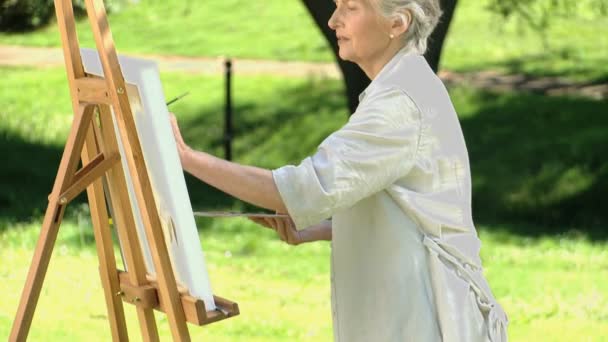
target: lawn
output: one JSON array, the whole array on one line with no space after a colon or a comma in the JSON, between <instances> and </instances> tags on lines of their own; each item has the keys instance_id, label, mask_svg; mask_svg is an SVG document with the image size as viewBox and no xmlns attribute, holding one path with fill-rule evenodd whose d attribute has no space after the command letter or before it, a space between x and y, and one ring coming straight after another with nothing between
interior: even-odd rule
<instances>
[{"instance_id":1,"label":"lawn","mask_svg":"<svg viewBox=\"0 0 608 342\"><path fill-rule=\"evenodd\" d=\"M481 254L488 280L511 320L509 331L511 341L608 341L608 216L601 200L608 190L608 138L606 134L608 102L574 97L549 97L520 93L497 93L460 86L449 89L467 141L472 168L474 214L483 244ZM271 232L242 219L197 220L214 292L239 303L242 315L205 327L190 327L193 340L232 341L330 341L332 335L329 284L329 244L323 242L293 248L280 242ZM0 68L3 84L0 99L0 228L0 339L8 336L72 117L64 69ZM174 1L148 0L135 3L109 17L118 51L160 55L213 56L282 60L333 61L326 44L299 1ZM547 33L549 49L543 47L538 36L515 21L505 22L486 10L487 1L461 0L444 51L443 67L460 71L487 69L543 75L557 75L590 82L608 79L608 40L604 39L608 18L577 17L555 20ZM314 151L320 140L345 123L347 114L341 82L317 78L247 77L237 75L234 81L235 135L233 154L238 162L269 168L297 162ZM67 209L29 337L35 341L106 341L110 339L88 209L82 195ZM197 148L222 156L223 79L163 72L163 83L167 99L188 90L192 94L171 107L178 117L186 140ZM195 209L245 209L246 205L187 176L191 200ZM0 43L36 46L60 46L59 34L54 24L43 29L23 34L0 33ZM135 312L127 306L127 319L132 340L140 340ZM83 45L93 46L86 19L77 24ZM166 318L157 315L162 341L170 338Z\"/></svg>"},{"instance_id":2,"label":"lawn","mask_svg":"<svg viewBox=\"0 0 608 342\"><path fill-rule=\"evenodd\" d=\"M598 198L605 192L608 164L602 154L608 145L603 129L608 123L601 113L608 102L569 97L550 98L516 93L494 93L459 87L450 89L468 143L474 178L474 210L483 245L481 254L489 282L512 320L509 332L512 341L600 341L608 339L608 273L607 218ZM331 322L329 298L329 243L320 243L292 248L278 241L270 232L241 219L198 220L214 292L240 303L242 316L201 328L190 328L194 340L233 341L331 341ZM5 294L0 304L0 337L8 335L38 233L47 195L50 191L71 118L69 97L63 69L0 68L0 76L7 85L0 94L0 151L4 159L0 175L0 293ZM260 77L236 77L234 86L236 135L233 152L237 161L270 168L297 162L312 151L321 140L347 120L341 82L314 78L299 79L264 76ZM56 247L31 332L32 340L52 341L65 340L108 341L109 335L87 207L82 197L70 205ZM167 99L189 89L192 94L173 106L186 140L196 147L221 155L222 79L166 73L162 75ZM197 181L187 178L194 209L241 208L245 206ZM134 311L128 310L129 331L136 341L139 334ZM166 319L157 317L164 340L169 336Z\"/></svg>"},{"instance_id":3,"label":"lawn","mask_svg":"<svg viewBox=\"0 0 608 342\"><path fill-rule=\"evenodd\" d=\"M189 327L193 340L235 341L332 341L329 295L329 244L324 242L296 247L286 246L268 231L241 219L228 219L199 223L205 227L200 233L214 292L239 303L242 315L205 327ZM512 341L604 341L608 336L608 253L605 243L594 243L579 237L554 236L539 238L517 237L497 226L481 226L482 254L486 274L495 294L510 316L509 334ZM79 213L87 210L77 206L72 211L73 218L62 226L33 323L30 336L33 341L106 341L110 338L90 223ZM0 289L7 294L0 303L0 337L8 335L31 257L40 221L15 225L0 235ZM126 306L129 331L133 340L140 340L136 316L132 306ZM170 338L166 319L156 315L162 341Z\"/></svg>"},{"instance_id":4,"label":"lawn","mask_svg":"<svg viewBox=\"0 0 608 342\"><path fill-rule=\"evenodd\" d=\"M601 153L608 148L608 138L603 127L608 126L608 117L604 115L608 102L572 97L549 97L518 93L495 93L463 87L450 88L467 142L472 166L475 216L478 222L494 224L514 223L512 229L520 233L535 235L581 230L594 239L605 239L608 235L605 229L608 220L600 200L608 187L608 163ZM70 125L71 110L64 72L60 69L41 70L0 68L0 76L8 86L0 96L0 152L4 157L5 165L0 171L0 204L8 209L1 217L27 218L45 208L46 192L51 189L52 181ZM341 83L335 80L264 77L238 77L234 80L235 126L234 156L237 161L269 168L298 162L313 151L322 139L345 123L347 115ZM222 155L223 109L223 82L221 78L167 73L162 75L166 97L170 98L188 89L192 94L171 107L181 123L185 139L195 147ZM216 205L230 207L241 204L189 179L192 200L198 206ZM548 227L539 232L537 226Z\"/></svg>"},{"instance_id":5,"label":"lawn","mask_svg":"<svg viewBox=\"0 0 608 342\"><path fill-rule=\"evenodd\" d=\"M333 57L326 43L301 2L276 0L256 1L206 1L202 2L148 0L131 4L109 18L118 49L123 52L191 56L230 56L244 58L287 60L332 61ZM445 47L443 65L447 69L465 71L491 68L507 72L523 72L535 75L563 75L580 81L607 80L608 69L597 67L608 63L608 40L605 33L608 26L608 17L591 16L580 10L581 15L553 19L546 33L548 48L543 45L538 34L519 20L504 20L487 9L488 1L460 0ZM19 44L37 46L60 46L59 34L55 24L43 29L24 34L0 33L0 44ZM78 26L82 43L92 47L93 42L87 20L83 17Z\"/></svg>"}]
</instances>

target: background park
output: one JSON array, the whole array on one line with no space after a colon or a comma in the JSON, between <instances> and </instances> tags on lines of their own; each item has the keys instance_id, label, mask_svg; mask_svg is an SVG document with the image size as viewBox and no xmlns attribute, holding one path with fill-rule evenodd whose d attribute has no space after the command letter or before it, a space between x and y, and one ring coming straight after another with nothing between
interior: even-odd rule
<instances>
[{"instance_id":1,"label":"background park","mask_svg":"<svg viewBox=\"0 0 608 342\"><path fill-rule=\"evenodd\" d=\"M608 333L608 207L604 201L608 190L608 37L608 0L462 0L441 2L456 5L443 46L439 68L459 115L469 150L472 170L474 216L482 242L481 254L489 283L510 318L509 334L512 341L607 341ZM196 70L227 55L234 59L234 122L233 159L238 162L270 168L297 162L313 152L322 139L345 123L350 111L345 84L330 45L312 18L334 4L330 1L282 0L246 1L108 0L110 24L119 53L151 56L174 64L161 64L162 80L167 99L189 90L190 95L173 105L186 140L197 148L223 156L224 80L221 67ZM66 74L62 64L45 63L62 43L47 0L7 0L0 7L0 157L0 340L9 334L72 117ZM198 219L198 226L214 292L239 303L241 316L200 328L189 328L194 341L328 341L332 340L329 275L329 243L318 243L294 247L284 244L271 232L243 219ZM58 237L30 333L31 341L108 341L110 336L90 218L85 195L69 206ZM252 209L187 176L193 209ZM93 47L93 39L84 14L78 24L81 45ZM139 340L136 312L127 305L127 318L132 339ZM163 341L171 337L165 316L157 315Z\"/></svg>"}]
</instances>

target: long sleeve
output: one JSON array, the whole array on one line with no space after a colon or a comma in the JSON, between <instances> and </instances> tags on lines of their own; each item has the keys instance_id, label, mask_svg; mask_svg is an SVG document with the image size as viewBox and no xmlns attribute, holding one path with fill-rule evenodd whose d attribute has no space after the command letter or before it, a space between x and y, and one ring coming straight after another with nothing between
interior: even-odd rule
<instances>
[{"instance_id":1,"label":"long sleeve","mask_svg":"<svg viewBox=\"0 0 608 342\"><path fill-rule=\"evenodd\" d=\"M388 89L365 99L350 119L347 124L323 141L314 155L306 158L297 166L288 165L273 171L273 178L290 215L299 229L315 224L331 216L336 212L349 207L363 199L386 188L409 171L414 162L420 135L420 114L413 102L406 94L394 89Z\"/></svg>"}]
</instances>

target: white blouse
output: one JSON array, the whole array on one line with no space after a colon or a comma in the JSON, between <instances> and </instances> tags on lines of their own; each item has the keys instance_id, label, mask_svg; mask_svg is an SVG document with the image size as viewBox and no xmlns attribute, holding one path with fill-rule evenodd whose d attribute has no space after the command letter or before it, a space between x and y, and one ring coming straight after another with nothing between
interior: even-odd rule
<instances>
[{"instance_id":1,"label":"white blouse","mask_svg":"<svg viewBox=\"0 0 608 342\"><path fill-rule=\"evenodd\" d=\"M458 119L443 85L421 57L400 51L382 70L360 97L360 105L344 126L323 141L314 155L305 159L297 166L285 166L273 171L274 180L289 213L299 230L332 217L332 307L335 340L344 342L371 341L506 341L507 316L494 298L483 276L479 252L480 244L471 216L471 186L468 156Z\"/></svg>"}]
</instances>

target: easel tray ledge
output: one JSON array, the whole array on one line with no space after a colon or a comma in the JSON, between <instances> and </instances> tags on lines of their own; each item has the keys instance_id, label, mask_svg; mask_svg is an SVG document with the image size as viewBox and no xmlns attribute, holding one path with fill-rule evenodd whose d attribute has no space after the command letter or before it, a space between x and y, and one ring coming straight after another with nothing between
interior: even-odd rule
<instances>
[{"instance_id":1,"label":"easel tray ledge","mask_svg":"<svg viewBox=\"0 0 608 342\"><path fill-rule=\"evenodd\" d=\"M215 301L216 309L207 311L204 301L192 296L184 289L179 289L181 302L183 307L187 322L199 326L208 324L239 315L240 311L237 303L218 296L213 296ZM165 306L163 300L158 294L158 284L152 280L148 284L137 286L130 283L128 273L124 271L119 271L120 291L117 295L121 296L123 301L127 303L157 310L161 312L165 312Z\"/></svg>"}]
</instances>

